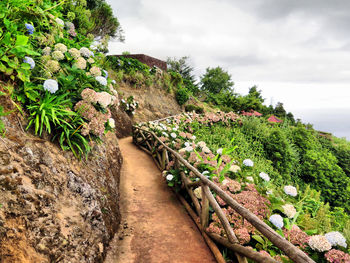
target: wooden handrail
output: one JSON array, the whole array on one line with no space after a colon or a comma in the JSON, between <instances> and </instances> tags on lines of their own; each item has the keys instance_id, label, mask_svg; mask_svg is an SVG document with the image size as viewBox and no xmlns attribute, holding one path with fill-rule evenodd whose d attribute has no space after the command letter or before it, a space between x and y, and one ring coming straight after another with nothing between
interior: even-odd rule
<instances>
[{"instance_id":1,"label":"wooden handrail","mask_svg":"<svg viewBox=\"0 0 350 263\"><path fill-rule=\"evenodd\" d=\"M213 204L215 207L216 199L214 203L210 196L212 196L210 190L214 191L219 196L233 209L244 218L250 222L258 231L271 241L274 245L280 249L292 260L297 263L316 263L303 252L277 233L269 226L255 215L236 201L218 186L201 173L189 163L178 153L169 147L159 139L154 132L140 128L140 127L133 126L134 143L138 144L136 137L140 134L143 139L146 137L143 133L151 134L153 140L162 146L162 151L167 151L172 154L176 160L189 169L196 176L200 179L200 183L205 187L204 190L208 199L212 201L211 204L214 209ZM149 151L152 155L153 159L157 162L156 158L153 156L155 152L159 162L160 163L158 167L165 169L166 165L169 161L162 157L162 153L157 155L157 147L151 147L151 144L147 142L147 146L149 147ZM192 199L194 199L192 188L193 183L183 174L181 176L184 184ZM226 233L229 238L229 242L235 245L236 240L232 228L228 229L224 226ZM198 215L201 215L201 208L197 199L197 203L194 202ZM248 257L243 250L237 252ZM234 249L235 246L231 246L230 249ZM217 212L218 217L221 212ZM244 261L239 260L240 262Z\"/></svg>"}]
</instances>

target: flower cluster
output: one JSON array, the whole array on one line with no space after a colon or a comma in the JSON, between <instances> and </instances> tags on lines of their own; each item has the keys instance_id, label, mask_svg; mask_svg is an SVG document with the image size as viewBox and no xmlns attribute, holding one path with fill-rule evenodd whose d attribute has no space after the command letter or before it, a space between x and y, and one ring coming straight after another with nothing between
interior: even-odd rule
<instances>
[{"instance_id":1,"label":"flower cluster","mask_svg":"<svg viewBox=\"0 0 350 263\"><path fill-rule=\"evenodd\" d=\"M100 84L104 86L107 86L107 82L106 78L105 78L101 76L97 76L96 78L95 76L96 81Z\"/></svg>"},{"instance_id":2,"label":"flower cluster","mask_svg":"<svg viewBox=\"0 0 350 263\"><path fill-rule=\"evenodd\" d=\"M305 249L309 236L296 225L293 225L290 230L284 229L283 230L284 236L293 244Z\"/></svg>"},{"instance_id":3,"label":"flower cluster","mask_svg":"<svg viewBox=\"0 0 350 263\"><path fill-rule=\"evenodd\" d=\"M99 67L94 66L90 68L90 71L89 71L92 76L95 77L101 76L101 71Z\"/></svg>"},{"instance_id":4,"label":"flower cluster","mask_svg":"<svg viewBox=\"0 0 350 263\"><path fill-rule=\"evenodd\" d=\"M62 44L63 43L58 43L54 46L54 50L57 51L59 51L63 53L67 52L67 48L66 45Z\"/></svg>"},{"instance_id":5,"label":"flower cluster","mask_svg":"<svg viewBox=\"0 0 350 263\"><path fill-rule=\"evenodd\" d=\"M346 248L347 246L345 237L339 232L337 231L332 231L334 232L330 232L326 234L325 235L325 236L329 242L330 242L332 246L340 246Z\"/></svg>"},{"instance_id":6,"label":"flower cluster","mask_svg":"<svg viewBox=\"0 0 350 263\"><path fill-rule=\"evenodd\" d=\"M82 47L80 50L81 55L84 57L88 58L92 56L94 56L93 52L91 51L87 48L86 47Z\"/></svg>"},{"instance_id":7,"label":"flower cluster","mask_svg":"<svg viewBox=\"0 0 350 263\"><path fill-rule=\"evenodd\" d=\"M236 229L234 232L238 239L240 244L244 245L245 244L249 243L251 239L250 235L247 229L245 228L238 228L240 229Z\"/></svg>"},{"instance_id":8,"label":"flower cluster","mask_svg":"<svg viewBox=\"0 0 350 263\"><path fill-rule=\"evenodd\" d=\"M282 206L283 210L283 213L289 218L293 218L297 212L294 206L290 204L286 204Z\"/></svg>"},{"instance_id":9,"label":"flower cluster","mask_svg":"<svg viewBox=\"0 0 350 263\"><path fill-rule=\"evenodd\" d=\"M29 35L32 35L34 33L35 29L33 25L31 24L26 23L25 26Z\"/></svg>"},{"instance_id":10,"label":"flower cluster","mask_svg":"<svg viewBox=\"0 0 350 263\"><path fill-rule=\"evenodd\" d=\"M47 79L47 81L46 79L43 85L44 90L49 91L51 93L55 93L58 89L58 84L56 80L51 79Z\"/></svg>"},{"instance_id":11,"label":"flower cluster","mask_svg":"<svg viewBox=\"0 0 350 263\"><path fill-rule=\"evenodd\" d=\"M83 57L79 57L74 65L78 68L83 70L86 69L87 63L86 65L86 61Z\"/></svg>"},{"instance_id":12,"label":"flower cluster","mask_svg":"<svg viewBox=\"0 0 350 263\"><path fill-rule=\"evenodd\" d=\"M332 249L326 253L324 255L328 262L335 263L349 263L350 261L350 255L343 252L344 251L333 249Z\"/></svg>"},{"instance_id":13,"label":"flower cluster","mask_svg":"<svg viewBox=\"0 0 350 263\"><path fill-rule=\"evenodd\" d=\"M289 195L293 197L297 196L297 189L293 186L287 185L289 186L285 186L284 189L285 194Z\"/></svg>"},{"instance_id":14,"label":"flower cluster","mask_svg":"<svg viewBox=\"0 0 350 263\"><path fill-rule=\"evenodd\" d=\"M253 161L249 159L245 159L243 162L243 166L244 165L248 167L253 167L254 165Z\"/></svg>"},{"instance_id":15,"label":"flower cluster","mask_svg":"<svg viewBox=\"0 0 350 263\"><path fill-rule=\"evenodd\" d=\"M139 106L139 103L135 100L134 100L133 96L131 96L127 98L127 100L122 99L121 102L121 106L125 112L129 113L130 114L134 115L136 110Z\"/></svg>"},{"instance_id":16,"label":"flower cluster","mask_svg":"<svg viewBox=\"0 0 350 263\"><path fill-rule=\"evenodd\" d=\"M80 52L79 50L75 48L72 48L68 50L69 54L75 59L81 58L80 57Z\"/></svg>"},{"instance_id":17,"label":"flower cluster","mask_svg":"<svg viewBox=\"0 0 350 263\"><path fill-rule=\"evenodd\" d=\"M56 50L58 51L53 51L51 55L54 60L60 61L64 59L65 59L65 58L64 54L60 51Z\"/></svg>"},{"instance_id":18,"label":"flower cluster","mask_svg":"<svg viewBox=\"0 0 350 263\"><path fill-rule=\"evenodd\" d=\"M86 88L82 91L81 95L83 100L79 101L74 108L80 115L88 121L88 123L85 123L83 127L81 133L85 136L91 133L97 136L101 137L105 130L105 124L108 123L111 128L115 128L115 121L111 117L110 109L106 107L116 104L117 98L113 95L111 95L106 92L95 92L94 90ZM104 113L96 109L93 104L97 104L97 103L106 109Z\"/></svg>"},{"instance_id":19,"label":"flower cluster","mask_svg":"<svg viewBox=\"0 0 350 263\"><path fill-rule=\"evenodd\" d=\"M259 175L259 177L263 179L263 180L267 182L271 180L270 179L269 175L263 172L262 171Z\"/></svg>"},{"instance_id":20,"label":"flower cluster","mask_svg":"<svg viewBox=\"0 0 350 263\"><path fill-rule=\"evenodd\" d=\"M311 249L312 249L319 252L324 252L330 250L332 247L331 243L329 242L325 236L321 235L314 235L309 238L308 243Z\"/></svg>"},{"instance_id":21,"label":"flower cluster","mask_svg":"<svg viewBox=\"0 0 350 263\"><path fill-rule=\"evenodd\" d=\"M73 23L69 22L65 22L65 26L68 30L69 35L75 37L77 34L75 30L75 25Z\"/></svg>"},{"instance_id":22,"label":"flower cluster","mask_svg":"<svg viewBox=\"0 0 350 263\"><path fill-rule=\"evenodd\" d=\"M274 214L270 216L269 221L276 227L280 229L284 226L283 219L279 214Z\"/></svg>"}]
</instances>

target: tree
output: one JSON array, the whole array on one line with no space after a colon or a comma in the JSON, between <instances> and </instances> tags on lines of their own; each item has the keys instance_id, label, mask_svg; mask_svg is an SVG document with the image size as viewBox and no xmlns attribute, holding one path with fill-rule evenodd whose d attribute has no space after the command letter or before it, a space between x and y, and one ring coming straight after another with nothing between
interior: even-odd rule
<instances>
[{"instance_id":1,"label":"tree","mask_svg":"<svg viewBox=\"0 0 350 263\"><path fill-rule=\"evenodd\" d=\"M265 99L263 98L261 94L261 90L257 90L257 86L254 86L249 89L249 93L246 96L242 97L242 104L240 110L248 111L252 109L254 110L261 111L264 107L263 103Z\"/></svg>"},{"instance_id":2,"label":"tree","mask_svg":"<svg viewBox=\"0 0 350 263\"><path fill-rule=\"evenodd\" d=\"M113 16L113 11L110 5L103 1L95 1L97 2L93 9L91 9L91 17L94 22L94 26L90 32L96 37L102 38L107 35L111 37L116 38L123 42L124 38L123 31L117 18Z\"/></svg>"},{"instance_id":3,"label":"tree","mask_svg":"<svg viewBox=\"0 0 350 263\"><path fill-rule=\"evenodd\" d=\"M283 118L285 117L287 113L285 109L284 108L283 103L280 102L279 101L275 107L274 112L277 117Z\"/></svg>"},{"instance_id":4,"label":"tree","mask_svg":"<svg viewBox=\"0 0 350 263\"><path fill-rule=\"evenodd\" d=\"M207 67L206 72L201 78L201 82L200 80L202 90L215 94L219 93L223 91L231 91L231 89L234 84L235 83L231 81L231 76L228 72L223 70L222 68L218 66L219 67L213 68L208 68Z\"/></svg>"},{"instance_id":5,"label":"tree","mask_svg":"<svg viewBox=\"0 0 350 263\"><path fill-rule=\"evenodd\" d=\"M193 83L195 83L195 77L193 74L194 68L188 64L190 63L188 62L189 58L188 56L184 56L179 59L175 58L176 57L172 58L168 57L167 60L168 70L177 72L178 73L182 76L183 79L186 79L192 82Z\"/></svg>"}]
</instances>

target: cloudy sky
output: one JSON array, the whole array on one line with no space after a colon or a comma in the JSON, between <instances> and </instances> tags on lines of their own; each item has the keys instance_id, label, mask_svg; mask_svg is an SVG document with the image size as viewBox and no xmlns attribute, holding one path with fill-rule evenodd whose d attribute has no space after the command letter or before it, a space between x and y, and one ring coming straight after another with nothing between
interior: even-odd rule
<instances>
[{"instance_id":1,"label":"cloudy sky","mask_svg":"<svg viewBox=\"0 0 350 263\"><path fill-rule=\"evenodd\" d=\"M346 136L350 140L350 16L350 0L251 0L247 1L235 0L179 0L175 1L163 0L130 0L126 1L106 0L111 5L125 32L125 43L110 41L110 54L120 54L124 51L147 54L164 60L168 57L190 56L197 77L204 73L207 67L221 66L232 75L236 91L245 94L252 85L257 85L266 99L266 104L283 102L286 109L305 122L312 122L315 128L331 132L340 137Z\"/></svg>"}]
</instances>

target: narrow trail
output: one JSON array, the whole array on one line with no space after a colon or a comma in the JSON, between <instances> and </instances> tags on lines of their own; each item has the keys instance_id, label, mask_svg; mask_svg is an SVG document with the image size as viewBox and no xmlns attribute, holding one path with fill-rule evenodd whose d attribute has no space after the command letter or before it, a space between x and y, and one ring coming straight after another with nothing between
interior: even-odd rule
<instances>
[{"instance_id":1,"label":"narrow trail","mask_svg":"<svg viewBox=\"0 0 350 263\"><path fill-rule=\"evenodd\" d=\"M110 263L189 263L212 263L216 262L214 258L194 223L171 191L161 177L161 173L153 162L152 158L132 144L132 138L128 137L119 141L120 148L124 159L120 185L120 207L122 218L120 234L113 240L109 249L105 262Z\"/></svg>"}]
</instances>

